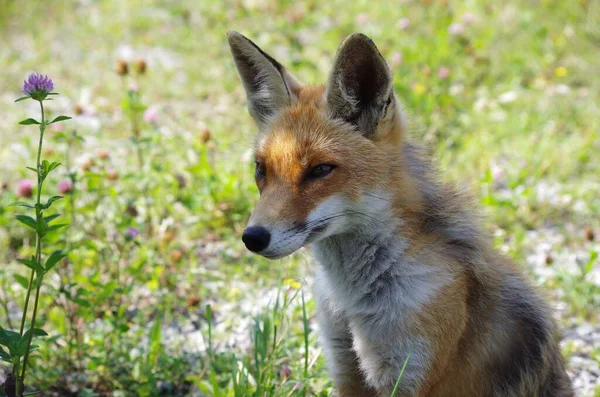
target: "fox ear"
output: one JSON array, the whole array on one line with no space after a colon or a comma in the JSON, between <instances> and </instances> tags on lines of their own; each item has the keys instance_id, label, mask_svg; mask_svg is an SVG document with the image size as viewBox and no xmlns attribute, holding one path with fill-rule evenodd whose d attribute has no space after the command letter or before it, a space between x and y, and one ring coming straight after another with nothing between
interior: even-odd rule
<instances>
[{"instance_id":1,"label":"fox ear","mask_svg":"<svg viewBox=\"0 0 600 397\"><path fill-rule=\"evenodd\" d=\"M337 52L327 86L326 98L329 111L333 118L339 118L353 125L366 137L373 137L377 131L381 121L395 106L392 77L389 67L372 40L363 34L357 33L346 38Z\"/></svg>"},{"instance_id":2,"label":"fox ear","mask_svg":"<svg viewBox=\"0 0 600 397\"><path fill-rule=\"evenodd\" d=\"M279 110L290 103L299 84L291 74L278 62L263 51L249 39L235 31L229 31L227 35L230 48L239 74L246 92L250 114L255 120L261 130L271 117Z\"/></svg>"}]
</instances>

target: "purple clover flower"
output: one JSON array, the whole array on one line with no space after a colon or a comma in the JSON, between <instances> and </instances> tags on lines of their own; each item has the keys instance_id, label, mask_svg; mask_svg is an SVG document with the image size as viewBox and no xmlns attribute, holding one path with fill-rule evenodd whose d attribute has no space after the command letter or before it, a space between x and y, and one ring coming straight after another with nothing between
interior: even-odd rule
<instances>
[{"instance_id":1,"label":"purple clover flower","mask_svg":"<svg viewBox=\"0 0 600 397\"><path fill-rule=\"evenodd\" d=\"M129 227L126 231L125 234L125 238L128 240L134 240L139 235L139 231L138 229L133 227Z\"/></svg>"},{"instance_id":2,"label":"purple clover flower","mask_svg":"<svg viewBox=\"0 0 600 397\"><path fill-rule=\"evenodd\" d=\"M58 185L58 189L61 194L68 194L72 192L73 186L71 182L67 180L61 180Z\"/></svg>"},{"instance_id":3,"label":"purple clover flower","mask_svg":"<svg viewBox=\"0 0 600 397\"><path fill-rule=\"evenodd\" d=\"M27 95L36 100L40 101L45 99L47 95L51 93L54 88L53 82L48 76L37 73L33 73L29 75L28 79L24 81L23 89L23 93Z\"/></svg>"},{"instance_id":4,"label":"purple clover flower","mask_svg":"<svg viewBox=\"0 0 600 397\"><path fill-rule=\"evenodd\" d=\"M31 180L27 179L23 179L18 182L17 189L17 195L18 197L27 198L32 196L33 194L34 182Z\"/></svg>"}]
</instances>

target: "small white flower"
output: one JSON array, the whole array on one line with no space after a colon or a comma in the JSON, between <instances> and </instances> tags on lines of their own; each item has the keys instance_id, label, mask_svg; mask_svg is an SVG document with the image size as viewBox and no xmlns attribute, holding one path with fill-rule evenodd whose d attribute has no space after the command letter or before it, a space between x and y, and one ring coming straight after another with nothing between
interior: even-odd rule
<instances>
[{"instance_id":1,"label":"small white flower","mask_svg":"<svg viewBox=\"0 0 600 397\"><path fill-rule=\"evenodd\" d=\"M515 91L509 91L502 94L498 97L498 102L501 103L507 103L514 102L518 97L518 93Z\"/></svg>"},{"instance_id":2,"label":"small white flower","mask_svg":"<svg viewBox=\"0 0 600 397\"><path fill-rule=\"evenodd\" d=\"M369 21L369 17L367 13L360 13L356 18L356 23L359 25L363 25L367 23Z\"/></svg>"},{"instance_id":3,"label":"small white flower","mask_svg":"<svg viewBox=\"0 0 600 397\"><path fill-rule=\"evenodd\" d=\"M394 52L391 56L390 58L391 64L393 67L397 67L401 65L403 61L403 57L401 53L399 52Z\"/></svg>"},{"instance_id":4,"label":"small white flower","mask_svg":"<svg viewBox=\"0 0 600 397\"><path fill-rule=\"evenodd\" d=\"M448 32L453 35L461 35L464 33L465 29L463 24L459 23L452 23L448 28Z\"/></svg>"},{"instance_id":5,"label":"small white flower","mask_svg":"<svg viewBox=\"0 0 600 397\"><path fill-rule=\"evenodd\" d=\"M407 30L410 25L410 20L407 18L402 18L397 21L396 26L399 30Z\"/></svg>"},{"instance_id":6,"label":"small white flower","mask_svg":"<svg viewBox=\"0 0 600 397\"><path fill-rule=\"evenodd\" d=\"M555 88L556 93L563 95L565 95L569 93L570 92L570 88L568 85L562 84L558 84Z\"/></svg>"},{"instance_id":7,"label":"small white flower","mask_svg":"<svg viewBox=\"0 0 600 397\"><path fill-rule=\"evenodd\" d=\"M476 21L476 17L474 13L470 12L468 12L463 15L463 23L466 23L464 24L469 25Z\"/></svg>"},{"instance_id":8,"label":"small white flower","mask_svg":"<svg viewBox=\"0 0 600 397\"><path fill-rule=\"evenodd\" d=\"M463 92L464 88L465 87L461 84L454 84L449 88L450 95L455 96L456 96Z\"/></svg>"}]
</instances>

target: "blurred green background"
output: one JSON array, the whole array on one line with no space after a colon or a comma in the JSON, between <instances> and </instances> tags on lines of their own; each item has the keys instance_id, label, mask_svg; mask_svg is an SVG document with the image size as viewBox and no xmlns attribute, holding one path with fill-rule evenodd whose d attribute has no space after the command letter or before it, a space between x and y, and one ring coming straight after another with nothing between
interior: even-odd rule
<instances>
[{"instance_id":1,"label":"blurred green background","mask_svg":"<svg viewBox=\"0 0 600 397\"><path fill-rule=\"evenodd\" d=\"M17 123L38 113L34 101L14 103L28 74L35 71L51 76L60 95L47 106L52 115L67 114L74 118L46 135L43 157L64 164L46 183L48 195L58 194L58 181L73 178L76 189L56 206L71 225L64 231L48 237L50 242L70 248L69 256L44 282L39 322L51 335L40 342L28 385L48 396L160 395L235 396L331 395L331 389L318 343L310 284L313 261L304 250L287 259L270 262L247 254L239 238L256 197L251 150L255 128L245 108L245 96L229 52L225 34L230 28L244 33L306 83L324 83L337 47L348 34L362 31L374 40L394 72L396 91L410 117L412 138L430 147L445 177L472 191L484 207L497 247L515 257L545 291L564 330L563 349L579 396L600 396L600 266L598 259L600 228L600 61L600 1L590 0L564 1L493 1L407 0L395 2L341 1L93 1L0 1L0 325L13 330L17 326L26 289L18 279L29 272L14 260L32 253L33 237L13 217L22 210L7 206L19 197L18 182L31 176L25 167L34 165L37 131ZM129 92L139 93L139 123L142 140L134 141ZM124 238L127 228L137 228L141 235L132 241ZM128 62L128 75L116 73L117 61ZM0 363L0 383L10 368ZM145 74L138 73L141 60L148 65Z\"/></svg>"}]
</instances>

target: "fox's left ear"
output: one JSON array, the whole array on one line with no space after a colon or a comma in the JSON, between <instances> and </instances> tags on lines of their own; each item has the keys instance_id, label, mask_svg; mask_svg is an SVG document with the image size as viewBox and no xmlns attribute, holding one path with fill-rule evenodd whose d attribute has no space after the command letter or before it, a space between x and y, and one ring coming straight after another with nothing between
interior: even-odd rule
<instances>
[{"instance_id":1,"label":"fox's left ear","mask_svg":"<svg viewBox=\"0 0 600 397\"><path fill-rule=\"evenodd\" d=\"M364 34L356 33L344 40L337 53L327 86L326 98L329 111L333 118L339 118L354 125L363 135L369 138L374 137L385 118L395 111L395 101L393 90L392 74L386 62L371 39Z\"/></svg>"},{"instance_id":2,"label":"fox's left ear","mask_svg":"<svg viewBox=\"0 0 600 397\"><path fill-rule=\"evenodd\" d=\"M278 111L292 101L299 86L297 80L278 62L262 50L253 42L236 31L228 31L227 37L234 60L247 95L249 112L255 120L259 128L263 129L268 120Z\"/></svg>"}]
</instances>

